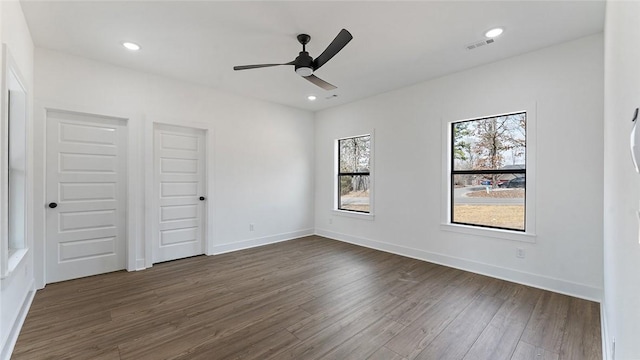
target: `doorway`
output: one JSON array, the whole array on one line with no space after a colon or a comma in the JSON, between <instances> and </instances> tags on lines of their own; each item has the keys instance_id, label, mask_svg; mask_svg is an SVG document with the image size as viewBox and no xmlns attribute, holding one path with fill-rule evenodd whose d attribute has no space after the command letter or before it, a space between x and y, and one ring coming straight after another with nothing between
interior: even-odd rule
<instances>
[{"instance_id":1,"label":"doorway","mask_svg":"<svg viewBox=\"0 0 640 360\"><path fill-rule=\"evenodd\" d=\"M153 263L173 260L203 254L204 250L204 233L206 218L206 163L205 130L179 126L156 124L154 128L154 190L153 237Z\"/></svg>"}]
</instances>

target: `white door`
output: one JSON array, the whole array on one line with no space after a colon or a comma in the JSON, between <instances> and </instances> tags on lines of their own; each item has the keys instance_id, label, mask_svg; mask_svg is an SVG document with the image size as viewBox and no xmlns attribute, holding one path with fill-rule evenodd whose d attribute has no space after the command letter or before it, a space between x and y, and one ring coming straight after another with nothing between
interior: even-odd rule
<instances>
[{"instance_id":1,"label":"white door","mask_svg":"<svg viewBox=\"0 0 640 360\"><path fill-rule=\"evenodd\" d=\"M48 111L47 115L46 194L47 204L46 227L46 282L49 283L114 271L125 268L126 250L126 122L120 119L57 111Z\"/></svg>"},{"instance_id":2,"label":"white door","mask_svg":"<svg viewBox=\"0 0 640 360\"><path fill-rule=\"evenodd\" d=\"M203 240L206 196L205 191L205 134L203 130L190 128L164 125L157 125L154 129L154 190L156 201L154 230L154 263L203 254Z\"/></svg>"}]
</instances>

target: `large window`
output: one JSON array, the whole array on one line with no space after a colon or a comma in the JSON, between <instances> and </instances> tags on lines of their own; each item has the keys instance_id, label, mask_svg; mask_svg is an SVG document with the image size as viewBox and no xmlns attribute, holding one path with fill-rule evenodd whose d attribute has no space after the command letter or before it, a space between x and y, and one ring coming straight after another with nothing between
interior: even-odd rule
<instances>
[{"instance_id":1,"label":"large window","mask_svg":"<svg viewBox=\"0 0 640 360\"><path fill-rule=\"evenodd\" d=\"M26 252L27 247L25 222L26 218L26 151L27 105L27 93L24 82L13 59L9 56L7 48L3 46L2 92L0 96L2 100L2 114L0 124L0 155L0 237L2 245L0 252L0 277L5 277L15 268Z\"/></svg>"},{"instance_id":2,"label":"large window","mask_svg":"<svg viewBox=\"0 0 640 360\"><path fill-rule=\"evenodd\" d=\"M484 118L451 123L451 155L450 192L451 206L450 223L520 231L526 231L526 213L526 112Z\"/></svg>"},{"instance_id":3,"label":"large window","mask_svg":"<svg viewBox=\"0 0 640 360\"><path fill-rule=\"evenodd\" d=\"M371 209L370 184L370 175L371 135L362 135L338 140L338 156L337 161L338 165L337 182L337 209L342 210L366 213L370 213Z\"/></svg>"}]
</instances>

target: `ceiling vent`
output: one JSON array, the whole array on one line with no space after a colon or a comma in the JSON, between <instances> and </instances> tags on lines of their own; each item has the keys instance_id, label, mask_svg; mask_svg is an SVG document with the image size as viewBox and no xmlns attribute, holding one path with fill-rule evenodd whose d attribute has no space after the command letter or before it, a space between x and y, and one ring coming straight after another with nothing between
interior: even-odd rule
<instances>
[{"instance_id":1,"label":"ceiling vent","mask_svg":"<svg viewBox=\"0 0 640 360\"><path fill-rule=\"evenodd\" d=\"M485 40L479 41L466 45L466 49L468 50L472 50L491 44L495 42L495 39L487 39Z\"/></svg>"}]
</instances>

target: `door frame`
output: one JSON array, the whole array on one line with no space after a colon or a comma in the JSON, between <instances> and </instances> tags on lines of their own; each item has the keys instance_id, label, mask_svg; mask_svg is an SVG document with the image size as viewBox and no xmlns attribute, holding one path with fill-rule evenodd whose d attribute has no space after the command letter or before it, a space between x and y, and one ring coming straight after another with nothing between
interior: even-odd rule
<instances>
[{"instance_id":1,"label":"door frame","mask_svg":"<svg viewBox=\"0 0 640 360\"><path fill-rule=\"evenodd\" d=\"M174 118L163 118L155 117L155 120L146 119L144 133L145 141L144 162L145 184L155 184L154 171L154 142L155 130L157 125L166 125L200 130L204 131L205 144L204 159L206 166L204 186L204 196L208 199L205 203L205 213L202 219L202 223L203 251L205 255L213 255L214 244L213 231L214 208L213 204L214 156L213 150L214 146L214 132L212 123L200 121L180 121ZM155 198L154 190L155 186L145 186L145 193L145 235L145 264L147 268L153 267L153 260L154 236L157 226L154 221L154 215L158 206L158 199Z\"/></svg>"},{"instance_id":2,"label":"door frame","mask_svg":"<svg viewBox=\"0 0 640 360\"><path fill-rule=\"evenodd\" d=\"M125 187L127 196L126 209L125 249L126 271L132 271L144 269L144 260L143 245L141 240L143 228L141 224L144 216L144 201L143 192L143 167L141 153L142 148L141 131L144 116L136 116L106 109L49 102L36 101L34 108L34 146L33 153L40 156L34 156L34 192L33 196L34 206L34 272L37 289L45 288L46 282L46 202L46 155L47 145L46 140L47 112L53 111L120 119L124 121L127 140L126 158L127 164L127 173Z\"/></svg>"}]
</instances>

